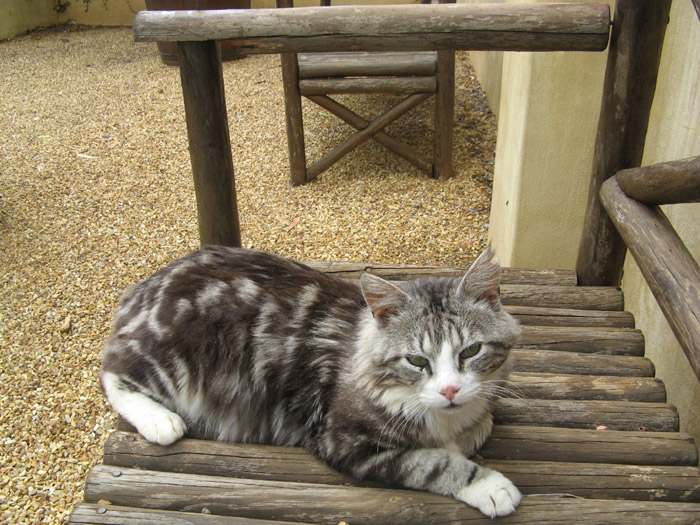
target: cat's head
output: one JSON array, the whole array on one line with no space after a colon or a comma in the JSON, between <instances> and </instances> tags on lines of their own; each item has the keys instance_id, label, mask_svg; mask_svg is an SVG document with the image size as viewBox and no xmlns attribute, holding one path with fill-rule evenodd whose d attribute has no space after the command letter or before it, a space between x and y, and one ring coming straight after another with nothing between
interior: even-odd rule
<instances>
[{"instance_id":1,"label":"cat's head","mask_svg":"<svg viewBox=\"0 0 700 525\"><path fill-rule=\"evenodd\" d=\"M503 310L500 301L500 264L490 248L480 256L463 277L423 280L396 285L370 274L364 274L361 279L362 292L372 314L371 347L368 351L371 366L362 368L376 379L368 383L377 401L393 412L401 411L416 418L433 411L456 414L465 413L471 409L487 409L489 402L499 390L509 352L520 332L517 321Z\"/></svg>"}]
</instances>

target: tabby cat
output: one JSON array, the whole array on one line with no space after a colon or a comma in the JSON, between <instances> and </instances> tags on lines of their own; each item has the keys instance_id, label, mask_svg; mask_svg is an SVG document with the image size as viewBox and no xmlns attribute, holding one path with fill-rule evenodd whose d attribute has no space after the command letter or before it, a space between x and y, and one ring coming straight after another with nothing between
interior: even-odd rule
<instances>
[{"instance_id":1,"label":"tabby cat","mask_svg":"<svg viewBox=\"0 0 700 525\"><path fill-rule=\"evenodd\" d=\"M480 466L468 459L483 443L492 429L491 404L501 389L509 352L520 332L516 321L502 309L499 298L499 265L490 249L482 254L463 277L420 280L396 285L366 272L358 284L324 274L298 263L262 252L222 247L207 247L175 261L125 292L115 316L113 331L104 348L101 385L111 405L149 441L167 446L183 436L188 425L202 428L207 437L220 440L304 447L334 468L362 479L369 479L455 497L491 517L512 514L522 497L514 485L500 473Z\"/></svg>"}]
</instances>

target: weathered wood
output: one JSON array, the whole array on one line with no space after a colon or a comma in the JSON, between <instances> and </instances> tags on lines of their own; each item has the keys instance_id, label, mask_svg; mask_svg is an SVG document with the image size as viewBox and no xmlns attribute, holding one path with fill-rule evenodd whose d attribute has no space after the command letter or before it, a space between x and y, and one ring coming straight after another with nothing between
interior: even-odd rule
<instances>
[{"instance_id":1,"label":"weathered wood","mask_svg":"<svg viewBox=\"0 0 700 525\"><path fill-rule=\"evenodd\" d=\"M534 307L514 306L505 306L506 311L517 318L521 325L546 326L562 326L576 327L583 326L631 328L635 327L634 317L630 312L610 311L600 311Z\"/></svg>"},{"instance_id":2,"label":"weathered wood","mask_svg":"<svg viewBox=\"0 0 700 525\"><path fill-rule=\"evenodd\" d=\"M330 485L250 480L146 471L99 466L91 469L85 494L86 502L105 500L117 505L192 512L201 512L204 508L213 514L241 516L247 518L333 523L344 521L369 524L403 523L414 524L457 522L487 523L486 518L473 508L449 498L423 492L405 490L334 486ZM690 523L697 518L700 505L691 503L597 500L525 497L517 513L507 519L507 523L554 523L598 521L603 514L605 523L628 523L633 515L635 523L657 523L661 520L671 520L675 523Z\"/></svg>"},{"instance_id":3,"label":"weathered wood","mask_svg":"<svg viewBox=\"0 0 700 525\"><path fill-rule=\"evenodd\" d=\"M306 183L306 165L305 142L303 127L303 115L297 75L298 67L296 54L290 53L282 53L281 58L282 79L285 105L285 119L287 131L288 151L290 166L290 185L296 186Z\"/></svg>"},{"instance_id":4,"label":"weathered wood","mask_svg":"<svg viewBox=\"0 0 700 525\"><path fill-rule=\"evenodd\" d=\"M501 290L501 302L507 306L511 305L592 310L622 310L624 305L621 291L611 287L575 287L524 285L502 285Z\"/></svg>"},{"instance_id":5,"label":"weathered wood","mask_svg":"<svg viewBox=\"0 0 700 525\"><path fill-rule=\"evenodd\" d=\"M465 275L467 268L431 266L427 265L407 265L369 262L323 261L302 261L307 265L320 271L344 278L351 279L359 279L362 273L367 272L372 273L386 279L402 281L422 277L449 277ZM574 271L558 270L538 270L514 268L501 268L501 284L524 284L558 286L576 286L576 275Z\"/></svg>"},{"instance_id":6,"label":"weathered wood","mask_svg":"<svg viewBox=\"0 0 700 525\"><path fill-rule=\"evenodd\" d=\"M495 425L491 435L477 455L486 459L598 463L649 465L658 465L697 466L698 452L691 436L686 433L597 430L507 425Z\"/></svg>"},{"instance_id":7,"label":"weathered wood","mask_svg":"<svg viewBox=\"0 0 700 525\"><path fill-rule=\"evenodd\" d=\"M620 187L629 197L645 204L655 204L659 205L681 203L700 202L700 156L682 160L656 164L649 166L618 171L615 176Z\"/></svg>"},{"instance_id":8,"label":"weathered wood","mask_svg":"<svg viewBox=\"0 0 700 525\"><path fill-rule=\"evenodd\" d=\"M299 86L300 92L303 96L314 95L339 94L366 94L389 93L399 94L416 93L436 93L436 82L435 77L369 77L367 78L343 78L311 79L299 80Z\"/></svg>"},{"instance_id":9,"label":"weathered wood","mask_svg":"<svg viewBox=\"0 0 700 525\"><path fill-rule=\"evenodd\" d=\"M412 53L400 52L350 52L298 54L300 79L326 77L359 76L426 76L435 74L437 66L437 53L428 51Z\"/></svg>"},{"instance_id":10,"label":"weathered wood","mask_svg":"<svg viewBox=\"0 0 700 525\"><path fill-rule=\"evenodd\" d=\"M634 377L653 377L655 372L653 363L647 358L641 357L563 352L552 350L513 349L511 353L513 361L512 370L519 372L590 375Z\"/></svg>"},{"instance_id":11,"label":"weathered wood","mask_svg":"<svg viewBox=\"0 0 700 525\"><path fill-rule=\"evenodd\" d=\"M428 175L432 175L432 166L425 158L403 143L382 131L374 135L373 139L384 146L391 151L405 159L422 171ZM364 119L344 106L329 97L318 95L307 96L307 98L340 118L357 129L360 130L365 128L371 123Z\"/></svg>"},{"instance_id":12,"label":"weathered wood","mask_svg":"<svg viewBox=\"0 0 700 525\"><path fill-rule=\"evenodd\" d=\"M671 405L656 403L639 403L620 401L582 401L526 399L501 399L496 402L494 413L494 420L497 424L508 425L530 425L534 426L595 429L599 426L605 426L612 430L640 430L662 432L678 432L679 422L677 410Z\"/></svg>"},{"instance_id":13,"label":"weathered wood","mask_svg":"<svg viewBox=\"0 0 700 525\"><path fill-rule=\"evenodd\" d=\"M644 336L639 330L626 328L563 327L543 326L522 326L522 334L516 346L520 348L531 348L590 353L598 353L610 355L631 355L642 356L644 352Z\"/></svg>"},{"instance_id":14,"label":"weathered wood","mask_svg":"<svg viewBox=\"0 0 700 525\"><path fill-rule=\"evenodd\" d=\"M370 139L385 127L398 118L403 114L423 101L431 95L422 93L411 95L395 106L374 120L366 127L362 130L355 133L318 160L306 170L306 180L310 181L327 169L338 160L361 144L363 142Z\"/></svg>"},{"instance_id":15,"label":"weathered wood","mask_svg":"<svg viewBox=\"0 0 700 525\"><path fill-rule=\"evenodd\" d=\"M446 49L520 51L603 51L607 45L610 15L608 4L584 4L562 5L552 4L512 5L486 4L480 5L451 4L447 5L379 5L320 7L285 9L271 9L159 12L143 11L137 14L134 21L135 41L192 41L232 39L249 53L353 51L413 51Z\"/></svg>"},{"instance_id":16,"label":"weathered wood","mask_svg":"<svg viewBox=\"0 0 700 525\"><path fill-rule=\"evenodd\" d=\"M453 174L453 160L452 156L453 148L454 112L455 72L455 52L451 50L440 50L438 54L438 62L436 80L437 84L435 104L434 123L434 138L433 177L439 180L449 179Z\"/></svg>"},{"instance_id":17,"label":"weathered wood","mask_svg":"<svg viewBox=\"0 0 700 525\"><path fill-rule=\"evenodd\" d=\"M546 399L597 400L613 400L664 403L666 399L666 391L663 382L657 378L576 375L570 374L551 374L524 372L512 372L509 377L509 383L504 386L503 397L514 397Z\"/></svg>"},{"instance_id":18,"label":"weathered wood","mask_svg":"<svg viewBox=\"0 0 700 525\"><path fill-rule=\"evenodd\" d=\"M207 41L203 42L179 42L179 58L190 154L197 204L200 241L202 245L213 244L233 246L241 246L241 242L233 167L223 83L220 49L218 42Z\"/></svg>"},{"instance_id":19,"label":"weathered wood","mask_svg":"<svg viewBox=\"0 0 700 525\"><path fill-rule=\"evenodd\" d=\"M639 166L641 162L650 110L655 88L665 31L668 20L671 0L617 0L614 21L608 55L587 206L576 266L580 284L590 286L610 285L615 287L620 284L625 254L625 246L599 201L599 189L603 182L620 170Z\"/></svg>"},{"instance_id":20,"label":"weathered wood","mask_svg":"<svg viewBox=\"0 0 700 525\"><path fill-rule=\"evenodd\" d=\"M484 466L498 470L512 481L523 494L540 494L563 493L585 498L695 502L700 502L700 470L696 467L658 467L626 465L521 461L497 461L483 461Z\"/></svg>"},{"instance_id":21,"label":"weathered wood","mask_svg":"<svg viewBox=\"0 0 700 525\"><path fill-rule=\"evenodd\" d=\"M658 303L685 353L696 376L700 379L700 268L679 237L665 215L658 206L646 206L626 196L614 179L610 179L602 186L601 199L615 226L628 246Z\"/></svg>"},{"instance_id":22,"label":"weathered wood","mask_svg":"<svg viewBox=\"0 0 700 525\"><path fill-rule=\"evenodd\" d=\"M202 513L146 509L100 504L78 503L71 512L69 523L76 525L122 525L128 523L132 523L156 525L305 525L300 522L274 521L244 518L233 516L218 516L207 513Z\"/></svg>"},{"instance_id":23,"label":"weathered wood","mask_svg":"<svg viewBox=\"0 0 700 525\"><path fill-rule=\"evenodd\" d=\"M695 9L699 20L700 20L700 0L692 0L693 5Z\"/></svg>"}]
</instances>

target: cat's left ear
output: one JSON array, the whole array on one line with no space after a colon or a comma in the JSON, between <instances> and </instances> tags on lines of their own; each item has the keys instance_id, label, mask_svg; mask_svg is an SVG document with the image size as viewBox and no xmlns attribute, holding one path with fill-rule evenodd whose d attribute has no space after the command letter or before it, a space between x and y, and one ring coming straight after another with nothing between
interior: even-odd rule
<instances>
[{"instance_id":1,"label":"cat's left ear","mask_svg":"<svg viewBox=\"0 0 700 525\"><path fill-rule=\"evenodd\" d=\"M500 264L492 248L488 247L477 259L469 269L459 284L458 289L458 293L464 294L478 301L486 301L494 306L500 299Z\"/></svg>"},{"instance_id":2,"label":"cat's left ear","mask_svg":"<svg viewBox=\"0 0 700 525\"><path fill-rule=\"evenodd\" d=\"M381 278L369 273L364 273L360 280L361 290L364 297L371 310L374 317L381 325L385 325L391 316L392 316L406 304L408 294L397 286Z\"/></svg>"}]
</instances>

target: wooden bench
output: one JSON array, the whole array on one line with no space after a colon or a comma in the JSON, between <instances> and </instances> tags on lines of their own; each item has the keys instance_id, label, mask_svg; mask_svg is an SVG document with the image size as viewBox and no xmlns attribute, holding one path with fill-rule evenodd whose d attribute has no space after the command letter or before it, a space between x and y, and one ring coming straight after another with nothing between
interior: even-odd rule
<instances>
[{"instance_id":1,"label":"wooden bench","mask_svg":"<svg viewBox=\"0 0 700 525\"><path fill-rule=\"evenodd\" d=\"M644 357L644 339L625 307L617 282L608 286L577 286L582 273L509 269L503 271L502 301L524 326L522 341L513 351L512 396L500 400L495 408L495 429L475 460L494 467L512 479L526 496L515 514L500 520L506 523L698 523L700 519L700 474L697 448L688 434L679 431L678 411L667 402L664 384L654 376L654 365ZM365 483L340 475L300 449L202 441L194 428L187 438L167 448L149 444L122 423L106 442L104 462L89 472L84 501L74 507L70 523L313 523L401 523L490 522L475 510L450 498ZM349 23L341 29L314 32L296 18L313 19L314 10L273 10L269 12L140 14L134 24L137 40L179 40L181 70L202 244L240 245L233 174L221 76L220 54L215 39L238 39L241 46L252 52L301 52L328 49L360 50L380 44L397 50L474 49L588 50L606 48L609 16L606 6L448 6L430 6L430 24L405 22L402 35L381 35L381 30L398 11L367 8L378 21L376 28ZM649 110L649 82L639 84L645 96L640 98L635 79L648 79L661 44L624 47L639 32L648 35L647 25L665 19L630 0L619 0L617 9L630 10L609 54L605 93L620 95L619 83L633 87L612 113L602 115L598 142L604 152L611 130L622 129L613 146L623 151L641 137L624 126ZM336 262L314 264L321 270L354 280L366 270L399 281L418 276L451 274L458 269ZM599 153L606 166L594 168L593 189L633 159ZM582 250L581 261L602 259L594 250ZM642 16L630 16L638 8Z\"/></svg>"}]
</instances>

